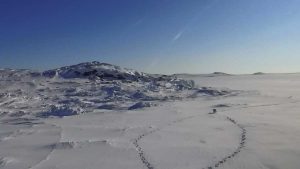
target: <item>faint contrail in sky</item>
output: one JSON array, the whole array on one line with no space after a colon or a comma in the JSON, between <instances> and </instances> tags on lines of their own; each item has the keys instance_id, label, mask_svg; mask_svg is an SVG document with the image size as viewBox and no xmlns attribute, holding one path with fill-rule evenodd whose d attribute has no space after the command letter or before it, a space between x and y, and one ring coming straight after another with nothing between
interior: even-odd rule
<instances>
[{"instance_id":1,"label":"faint contrail in sky","mask_svg":"<svg viewBox=\"0 0 300 169\"><path fill-rule=\"evenodd\" d=\"M181 30L173 37L172 42L174 42L181 38L184 33L195 23L202 14L213 7L219 0L216 0L212 1L212 3L208 5L201 10L200 10L198 14L193 17Z\"/></svg>"},{"instance_id":2,"label":"faint contrail in sky","mask_svg":"<svg viewBox=\"0 0 300 169\"><path fill-rule=\"evenodd\" d=\"M134 23L133 22L132 26L136 26L142 24L144 22L145 18L144 16L143 18L142 18L138 20Z\"/></svg>"},{"instance_id":3,"label":"faint contrail in sky","mask_svg":"<svg viewBox=\"0 0 300 169\"><path fill-rule=\"evenodd\" d=\"M180 38L185 31L186 30L183 30L179 32L174 36L173 41L175 41Z\"/></svg>"}]
</instances>

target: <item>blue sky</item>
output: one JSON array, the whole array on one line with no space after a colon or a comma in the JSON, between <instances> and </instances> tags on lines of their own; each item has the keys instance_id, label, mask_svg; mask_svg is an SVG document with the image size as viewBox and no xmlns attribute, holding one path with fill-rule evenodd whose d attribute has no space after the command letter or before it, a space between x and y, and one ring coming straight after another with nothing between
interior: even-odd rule
<instances>
[{"instance_id":1,"label":"blue sky","mask_svg":"<svg viewBox=\"0 0 300 169\"><path fill-rule=\"evenodd\" d=\"M26 68L43 70L81 62L97 60L152 73L207 73L218 71L233 73L250 73L259 71L268 72L300 72L300 0L294 0L25 0L0 0L0 67L21 68Z\"/></svg>"}]
</instances>

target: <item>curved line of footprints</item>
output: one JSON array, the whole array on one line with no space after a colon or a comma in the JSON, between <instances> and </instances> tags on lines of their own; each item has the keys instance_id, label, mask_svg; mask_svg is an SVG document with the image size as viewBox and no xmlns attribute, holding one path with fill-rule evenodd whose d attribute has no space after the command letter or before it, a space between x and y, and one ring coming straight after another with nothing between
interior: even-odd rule
<instances>
[{"instance_id":1,"label":"curved line of footprints","mask_svg":"<svg viewBox=\"0 0 300 169\"><path fill-rule=\"evenodd\" d=\"M158 128L154 129L150 131L144 133L140 135L136 138L133 140L133 144L136 148L138 152L140 159L145 166L148 168L146 169L154 169L154 166L146 159L144 151L141 146L140 146L138 142L143 138L146 136L158 131L162 130L164 128ZM166 126L170 126L176 123L178 123L191 118L195 117L196 115L194 116L190 116L183 118L175 120L167 124Z\"/></svg>"},{"instance_id":2,"label":"curved line of footprints","mask_svg":"<svg viewBox=\"0 0 300 169\"><path fill-rule=\"evenodd\" d=\"M228 120L235 125L241 130L241 134L240 141L239 145L234 152L228 155L214 164L210 166L206 167L208 168L202 168L205 169L210 169L217 168L221 166L223 164L228 160L235 157L238 153L242 152L241 151L245 146L246 136L246 132L247 132L245 128L241 125L239 124L233 119L228 116L226 116L227 121Z\"/></svg>"},{"instance_id":3,"label":"curved line of footprints","mask_svg":"<svg viewBox=\"0 0 300 169\"><path fill-rule=\"evenodd\" d=\"M140 145L138 143L142 138L150 134L160 130L160 128L158 128L153 130L152 130L148 132L144 133L140 135L135 139L133 140L133 144L136 148L138 152L140 159L142 162L147 168L148 169L154 169L153 165L147 160L145 156L144 151Z\"/></svg>"},{"instance_id":4,"label":"curved line of footprints","mask_svg":"<svg viewBox=\"0 0 300 169\"><path fill-rule=\"evenodd\" d=\"M246 130L243 126L239 124L233 119L228 116L226 116L226 119L238 127L241 131L241 133L239 145L234 152L228 155L215 163L214 164L202 169L211 169L220 167L223 164L228 160L233 158L245 147L246 135ZM139 141L145 137L146 136L158 131L162 130L164 128L157 128L150 131L143 133L133 140L133 144L136 148L138 152L140 159L142 162L147 168L148 169L154 169L154 167L146 158L144 151L140 145L139 146ZM183 121L189 119L196 117L198 115L193 115L195 116L190 116L183 118L175 120L167 124L166 126L170 126L172 125Z\"/></svg>"}]
</instances>

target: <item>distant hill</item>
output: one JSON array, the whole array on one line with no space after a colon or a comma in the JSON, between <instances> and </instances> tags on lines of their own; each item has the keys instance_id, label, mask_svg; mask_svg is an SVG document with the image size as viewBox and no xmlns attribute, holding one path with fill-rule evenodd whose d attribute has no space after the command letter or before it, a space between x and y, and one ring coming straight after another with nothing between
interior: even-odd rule
<instances>
[{"instance_id":1,"label":"distant hill","mask_svg":"<svg viewBox=\"0 0 300 169\"><path fill-rule=\"evenodd\" d=\"M255 72L257 73L253 73L253 75L262 75L266 73L261 72Z\"/></svg>"},{"instance_id":2,"label":"distant hill","mask_svg":"<svg viewBox=\"0 0 300 169\"><path fill-rule=\"evenodd\" d=\"M190 74L186 73L174 74L173 76L179 77L180 78L189 76L192 77L198 76L205 77L210 77L225 76L232 76L234 75L222 72L214 72L210 74Z\"/></svg>"},{"instance_id":3,"label":"distant hill","mask_svg":"<svg viewBox=\"0 0 300 169\"><path fill-rule=\"evenodd\" d=\"M230 75L232 74L228 74L223 72L215 72L211 74L218 75Z\"/></svg>"}]
</instances>

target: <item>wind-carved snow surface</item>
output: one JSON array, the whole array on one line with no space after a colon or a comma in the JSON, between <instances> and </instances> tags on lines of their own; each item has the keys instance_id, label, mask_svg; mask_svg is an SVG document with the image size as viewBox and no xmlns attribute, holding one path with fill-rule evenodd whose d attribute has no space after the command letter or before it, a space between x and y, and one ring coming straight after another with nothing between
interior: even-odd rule
<instances>
[{"instance_id":1,"label":"wind-carved snow surface","mask_svg":"<svg viewBox=\"0 0 300 169\"><path fill-rule=\"evenodd\" d=\"M200 75L153 75L104 63L94 62L89 62L41 72L29 70L0 69L0 169L7 169L23 168L28 169L100 169L122 168L127 169L184 169L236 169L243 168L248 169L259 168L263 169L278 168L299 169L299 131L299 102L297 87L300 76L294 75L273 75L263 74L259 76L239 76L216 73L204 76ZM275 84L280 86L276 87L269 87Z\"/></svg>"}]
</instances>

